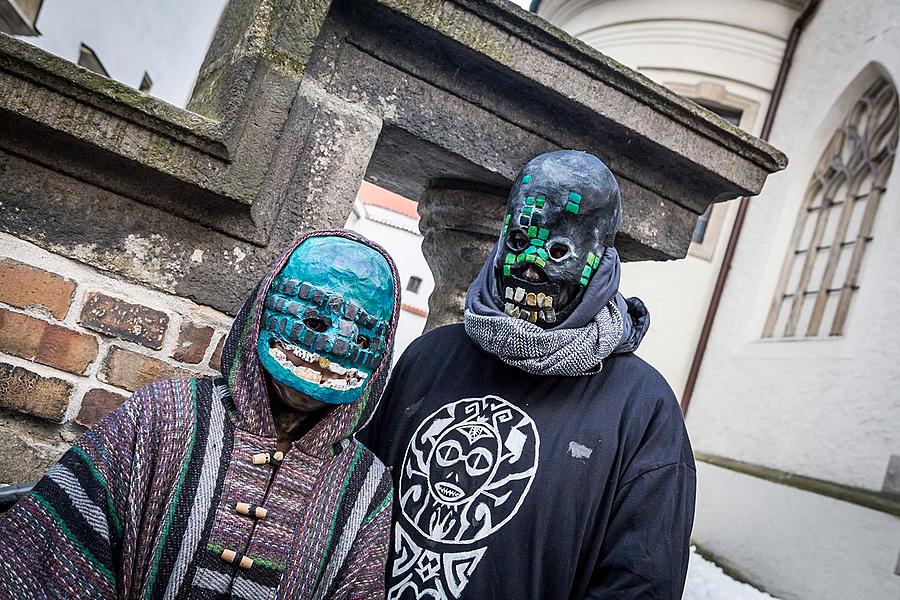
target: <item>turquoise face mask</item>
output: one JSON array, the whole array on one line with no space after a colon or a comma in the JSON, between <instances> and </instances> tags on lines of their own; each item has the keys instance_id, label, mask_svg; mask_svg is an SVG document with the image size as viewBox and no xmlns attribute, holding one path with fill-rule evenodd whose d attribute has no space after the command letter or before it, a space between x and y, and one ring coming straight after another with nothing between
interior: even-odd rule
<instances>
[{"instance_id":1,"label":"turquoise face mask","mask_svg":"<svg viewBox=\"0 0 900 600\"><path fill-rule=\"evenodd\" d=\"M266 296L257 346L258 355L265 369L279 382L318 401L334 404L350 403L358 399L385 355L394 299L394 281L388 261L376 250L357 241L335 236L321 236L307 238L293 252L274 280Z\"/></svg>"}]
</instances>

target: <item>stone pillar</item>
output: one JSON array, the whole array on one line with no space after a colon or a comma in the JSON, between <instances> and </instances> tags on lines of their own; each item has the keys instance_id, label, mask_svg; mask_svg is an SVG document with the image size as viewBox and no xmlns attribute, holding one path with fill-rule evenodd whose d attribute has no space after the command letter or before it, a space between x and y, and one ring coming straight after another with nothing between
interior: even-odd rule
<instances>
[{"instance_id":1,"label":"stone pillar","mask_svg":"<svg viewBox=\"0 0 900 600\"><path fill-rule=\"evenodd\" d=\"M459 186L436 187L426 190L419 201L420 229L424 237L422 251L434 277L435 287L429 299L429 315L425 326L426 331L442 325L462 321L465 293L481 268L500 231L503 211L507 200L506 191L497 189L468 189L461 183Z\"/></svg>"}]
</instances>

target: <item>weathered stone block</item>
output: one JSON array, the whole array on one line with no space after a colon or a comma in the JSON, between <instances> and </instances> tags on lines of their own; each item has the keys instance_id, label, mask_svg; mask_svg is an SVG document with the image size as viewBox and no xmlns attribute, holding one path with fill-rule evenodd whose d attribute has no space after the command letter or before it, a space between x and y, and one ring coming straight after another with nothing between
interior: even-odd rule
<instances>
[{"instance_id":1,"label":"weathered stone block","mask_svg":"<svg viewBox=\"0 0 900 600\"><path fill-rule=\"evenodd\" d=\"M161 360L122 348L113 346L107 355L101 375L103 380L112 385L126 389L132 392L147 384L162 379L193 377L193 373L189 371L175 367Z\"/></svg>"},{"instance_id":2,"label":"weathered stone block","mask_svg":"<svg viewBox=\"0 0 900 600\"><path fill-rule=\"evenodd\" d=\"M219 341L214 351L208 364L208 366L216 371L219 371L221 367L221 360L223 348L225 340L225 335Z\"/></svg>"},{"instance_id":3,"label":"weathered stone block","mask_svg":"<svg viewBox=\"0 0 900 600\"><path fill-rule=\"evenodd\" d=\"M58 319L63 319L69 309L76 286L76 282L63 277L8 258L0 258L0 301L22 308L33 307L42 307Z\"/></svg>"},{"instance_id":4,"label":"weathered stone block","mask_svg":"<svg viewBox=\"0 0 900 600\"><path fill-rule=\"evenodd\" d=\"M96 337L19 313L0 308L0 349L4 352L72 373L83 374L97 356L98 344Z\"/></svg>"},{"instance_id":5,"label":"weathered stone block","mask_svg":"<svg viewBox=\"0 0 900 600\"><path fill-rule=\"evenodd\" d=\"M126 400L127 396L109 391L101 388L95 388L88 391L83 398L81 408L75 420L75 422L86 427L91 427L109 413L116 408Z\"/></svg>"},{"instance_id":6,"label":"weathered stone block","mask_svg":"<svg viewBox=\"0 0 900 600\"><path fill-rule=\"evenodd\" d=\"M140 304L135 304L97 292L90 292L86 299L78 320L84 327L125 340L134 342L153 349L161 349L170 318L164 313Z\"/></svg>"},{"instance_id":7,"label":"weathered stone block","mask_svg":"<svg viewBox=\"0 0 900 600\"><path fill-rule=\"evenodd\" d=\"M204 325L198 325L185 320L180 329L176 347L172 355L177 361L193 364L197 364L201 362L212 338L214 331L212 327Z\"/></svg>"},{"instance_id":8,"label":"weathered stone block","mask_svg":"<svg viewBox=\"0 0 900 600\"><path fill-rule=\"evenodd\" d=\"M11 420L4 417L13 415L0 413L0 463L3 467L0 471L0 486L35 482L43 476L52 464L56 462L69 445L60 441L58 432L48 427L41 427L39 423L22 424L20 415Z\"/></svg>"},{"instance_id":9,"label":"weathered stone block","mask_svg":"<svg viewBox=\"0 0 900 600\"><path fill-rule=\"evenodd\" d=\"M0 363L0 407L8 408L57 422L63 421L72 390L72 385L63 380L51 377L44 377L23 368Z\"/></svg>"}]
</instances>

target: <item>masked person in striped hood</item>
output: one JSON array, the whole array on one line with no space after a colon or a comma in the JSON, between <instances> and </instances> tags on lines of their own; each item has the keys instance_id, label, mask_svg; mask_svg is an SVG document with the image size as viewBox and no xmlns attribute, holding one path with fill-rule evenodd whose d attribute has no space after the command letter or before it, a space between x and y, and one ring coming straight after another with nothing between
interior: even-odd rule
<instances>
[{"instance_id":1,"label":"masked person in striped hood","mask_svg":"<svg viewBox=\"0 0 900 600\"><path fill-rule=\"evenodd\" d=\"M348 231L323 231L301 236L275 264L240 310L225 343L221 366L224 377L161 381L143 388L91 430L48 473L24 499L0 519L0 598L122 598L369 599L383 596L392 496L391 480L384 466L352 436L379 399L389 365L399 306L399 287L395 265L381 248Z\"/></svg>"}]
</instances>

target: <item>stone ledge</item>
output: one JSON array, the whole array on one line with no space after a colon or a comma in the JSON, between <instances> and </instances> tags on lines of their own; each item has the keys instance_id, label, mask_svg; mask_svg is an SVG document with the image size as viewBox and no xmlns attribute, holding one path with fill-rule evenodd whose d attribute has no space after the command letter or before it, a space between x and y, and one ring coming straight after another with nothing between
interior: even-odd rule
<instances>
[{"instance_id":1,"label":"stone ledge","mask_svg":"<svg viewBox=\"0 0 900 600\"><path fill-rule=\"evenodd\" d=\"M441 18L446 6L453 5L532 46L541 49L560 61L622 92L748 160L767 172L782 170L787 166L787 157L771 145L727 122L711 112L614 60L534 14L504 0L453 0L437 3L414 0L375 0L391 9L434 29L475 51L485 54L499 63L518 72L521 57L510 55L508 42L495 35L493 41L483 32L472 31L474 26L460 27L451 19ZM570 98L603 112L596 99L584 93ZM616 114L619 123L634 119L631 124L639 130L642 123L636 115ZM547 74L531 73L534 80L547 86Z\"/></svg>"},{"instance_id":2,"label":"stone ledge","mask_svg":"<svg viewBox=\"0 0 900 600\"><path fill-rule=\"evenodd\" d=\"M696 460L715 466L783 485L858 505L870 509L900 517L900 498L879 492L872 491L774 469L760 465L749 463L701 452L693 452Z\"/></svg>"},{"instance_id":3,"label":"stone ledge","mask_svg":"<svg viewBox=\"0 0 900 600\"><path fill-rule=\"evenodd\" d=\"M146 129L172 138L199 151L221 159L228 159L228 153L219 133L216 122L143 93L129 86L98 74L5 34L0 33L0 69L4 70L104 111L112 113Z\"/></svg>"}]
</instances>

